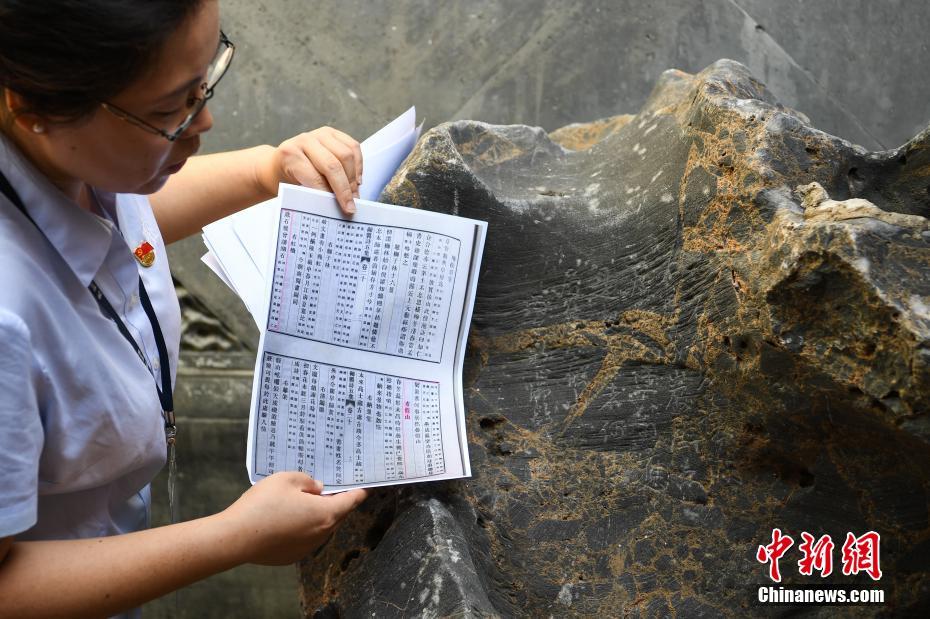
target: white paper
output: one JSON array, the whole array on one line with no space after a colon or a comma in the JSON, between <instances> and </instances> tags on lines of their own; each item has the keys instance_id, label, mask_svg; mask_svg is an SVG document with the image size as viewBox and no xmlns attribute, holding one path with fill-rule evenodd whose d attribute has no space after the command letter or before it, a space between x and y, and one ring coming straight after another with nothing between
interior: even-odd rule
<instances>
[{"instance_id":1,"label":"white paper","mask_svg":"<svg viewBox=\"0 0 930 619\"><path fill-rule=\"evenodd\" d=\"M261 315L263 311L262 302L263 297L255 293L264 286L264 278L247 251L240 241L233 229L232 222L227 218L204 227L203 232L205 243L218 261L232 286L237 292L251 314L255 317Z\"/></svg>"},{"instance_id":2,"label":"white paper","mask_svg":"<svg viewBox=\"0 0 930 619\"><path fill-rule=\"evenodd\" d=\"M237 292L234 286L231 282L220 264L212 252L209 251L201 257L201 261L209 268L234 292Z\"/></svg>"},{"instance_id":3,"label":"white paper","mask_svg":"<svg viewBox=\"0 0 930 619\"><path fill-rule=\"evenodd\" d=\"M332 194L282 184L273 263L267 279L262 304L266 309L255 373L246 463L252 483L279 470L302 470L324 482L326 492L420 481L457 478L470 475L461 388L461 368L486 226L484 222L358 200L358 211L350 221L342 216Z\"/></svg>"},{"instance_id":4,"label":"white paper","mask_svg":"<svg viewBox=\"0 0 930 619\"><path fill-rule=\"evenodd\" d=\"M361 146L369 150L369 154L375 154L394 144L404 137L408 135L415 125L416 115L415 105L410 108L362 142Z\"/></svg>"},{"instance_id":5,"label":"white paper","mask_svg":"<svg viewBox=\"0 0 930 619\"><path fill-rule=\"evenodd\" d=\"M233 229L254 263L262 275L262 280L264 283L264 275L269 267L271 258L273 229L276 222L279 205L277 197L238 212L227 219L233 222ZM263 288L255 293L259 295L263 292Z\"/></svg>"},{"instance_id":6,"label":"white paper","mask_svg":"<svg viewBox=\"0 0 930 619\"><path fill-rule=\"evenodd\" d=\"M361 199L377 200L384 188L393 176L399 166L411 151L419 137L423 125L415 126L416 116L416 107L412 107L360 144L363 156L363 181L359 191Z\"/></svg>"}]
</instances>

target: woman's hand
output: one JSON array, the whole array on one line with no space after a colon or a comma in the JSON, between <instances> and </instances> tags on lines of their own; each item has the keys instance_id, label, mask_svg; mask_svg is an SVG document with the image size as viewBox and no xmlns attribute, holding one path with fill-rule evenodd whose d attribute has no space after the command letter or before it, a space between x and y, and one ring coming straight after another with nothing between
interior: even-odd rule
<instances>
[{"instance_id":1,"label":"woman's hand","mask_svg":"<svg viewBox=\"0 0 930 619\"><path fill-rule=\"evenodd\" d=\"M278 473L263 480L244 493L240 499L221 513L168 526L99 538L17 543L10 538L0 539L0 617L92 617L111 616L204 578L246 562L269 564L287 564L306 556L326 540L340 521L366 497L366 490L357 490L321 497L322 484L301 473Z\"/></svg>"},{"instance_id":2,"label":"woman's hand","mask_svg":"<svg viewBox=\"0 0 930 619\"><path fill-rule=\"evenodd\" d=\"M326 541L341 521L367 497L367 491L359 489L332 495L320 496L324 484L303 473L281 472L265 478L248 490L234 503L218 516L231 528L231 543L241 545L243 559L248 562L269 565L282 565L295 562L307 555Z\"/></svg>"},{"instance_id":3,"label":"woman's hand","mask_svg":"<svg viewBox=\"0 0 930 619\"><path fill-rule=\"evenodd\" d=\"M335 195L341 209L347 215L356 211L353 197L358 197L358 188L362 181L363 162L359 143L348 135L331 127L323 127L285 140L265 158L258 172L259 181L269 195L277 195L279 181L330 191Z\"/></svg>"}]
</instances>

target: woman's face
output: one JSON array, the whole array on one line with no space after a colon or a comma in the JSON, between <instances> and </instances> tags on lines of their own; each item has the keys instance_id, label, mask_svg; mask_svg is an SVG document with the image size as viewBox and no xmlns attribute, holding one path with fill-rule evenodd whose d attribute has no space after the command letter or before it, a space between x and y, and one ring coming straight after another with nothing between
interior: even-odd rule
<instances>
[{"instance_id":1,"label":"woman's face","mask_svg":"<svg viewBox=\"0 0 930 619\"><path fill-rule=\"evenodd\" d=\"M159 135L149 132L99 106L90 118L68 125L49 124L38 140L43 159L52 169L47 171L60 186L82 182L111 192L149 194L158 190L199 148L199 135L212 127L212 115L205 107L180 137L172 142ZM186 102L192 97L202 97L201 85L206 81L206 72L217 51L219 36L218 1L205 0L197 11L169 38L149 69L109 103L169 133L179 126L189 112Z\"/></svg>"}]
</instances>

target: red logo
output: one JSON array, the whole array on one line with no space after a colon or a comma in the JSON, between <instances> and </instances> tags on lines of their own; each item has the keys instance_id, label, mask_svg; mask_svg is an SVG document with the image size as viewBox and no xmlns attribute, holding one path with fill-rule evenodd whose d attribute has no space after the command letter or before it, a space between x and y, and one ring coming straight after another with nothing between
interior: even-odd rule
<instances>
[{"instance_id":1,"label":"red logo","mask_svg":"<svg viewBox=\"0 0 930 619\"><path fill-rule=\"evenodd\" d=\"M801 533L803 541L798 547L804 556L798 562L800 575L812 576L814 568L820 572L821 577L827 577L832 573L833 569L832 553L834 545L830 535L824 535L814 543L814 536L806 532Z\"/></svg>"},{"instance_id":2,"label":"red logo","mask_svg":"<svg viewBox=\"0 0 930 619\"><path fill-rule=\"evenodd\" d=\"M842 574L848 576L866 572L873 580L878 581L882 575L880 567L880 534L874 531L870 531L858 537L851 532L847 533L845 542L842 547ZM807 532L801 532L802 542L797 546L803 557L797 561L800 575L811 576L815 570L819 572L821 577L828 577L833 571L833 551L835 546L830 535L826 534L818 539ZM783 534L779 528L773 528L771 544L757 546L756 560L763 564L769 564L769 577L775 583L781 582L781 573L779 567L779 561L794 544L793 538Z\"/></svg>"},{"instance_id":3,"label":"red logo","mask_svg":"<svg viewBox=\"0 0 930 619\"><path fill-rule=\"evenodd\" d=\"M855 575L862 571L866 572L875 581L880 579L882 575L879 563L880 543L880 535L874 531L870 531L857 538L849 531L842 549L842 574L847 575Z\"/></svg>"},{"instance_id":4,"label":"red logo","mask_svg":"<svg viewBox=\"0 0 930 619\"><path fill-rule=\"evenodd\" d=\"M772 542L768 545L758 547L756 558L761 564L770 563L769 572L769 578L775 582L781 582L781 576L778 561L795 542L790 536L783 536L779 527L772 530Z\"/></svg>"}]
</instances>

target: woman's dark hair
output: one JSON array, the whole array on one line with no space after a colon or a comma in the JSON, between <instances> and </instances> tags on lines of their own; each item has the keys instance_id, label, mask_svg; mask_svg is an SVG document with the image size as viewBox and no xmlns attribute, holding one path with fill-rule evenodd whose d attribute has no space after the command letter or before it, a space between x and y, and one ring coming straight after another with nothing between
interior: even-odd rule
<instances>
[{"instance_id":1,"label":"woman's dark hair","mask_svg":"<svg viewBox=\"0 0 930 619\"><path fill-rule=\"evenodd\" d=\"M101 103L120 93L146 69L166 40L201 4L203 0L0 0L0 88L12 90L25 99L28 109L15 111L32 113L51 120L76 121L90 114Z\"/></svg>"}]
</instances>

